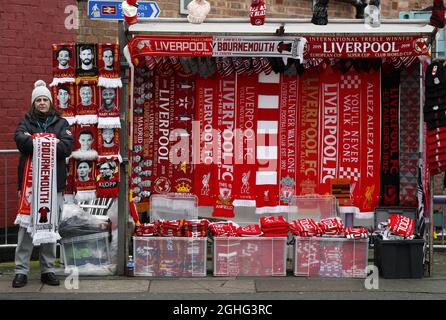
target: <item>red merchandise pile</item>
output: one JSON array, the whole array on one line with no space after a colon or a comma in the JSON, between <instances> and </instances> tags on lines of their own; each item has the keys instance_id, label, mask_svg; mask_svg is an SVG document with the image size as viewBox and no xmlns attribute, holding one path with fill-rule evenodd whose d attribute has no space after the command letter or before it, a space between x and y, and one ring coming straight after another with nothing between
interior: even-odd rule
<instances>
[{"instance_id":1,"label":"red merchandise pile","mask_svg":"<svg viewBox=\"0 0 446 320\"><path fill-rule=\"evenodd\" d=\"M276 217L272 216L268 216L266 217L261 217L260 219L260 223L261 229L264 234L263 236L268 237L284 237L288 236L289 226L288 222L281 216Z\"/></svg>"},{"instance_id":2,"label":"red merchandise pile","mask_svg":"<svg viewBox=\"0 0 446 320\"><path fill-rule=\"evenodd\" d=\"M346 228L344 232L347 239L367 239L368 237L368 229L363 227L359 228Z\"/></svg>"},{"instance_id":3,"label":"red merchandise pile","mask_svg":"<svg viewBox=\"0 0 446 320\"><path fill-rule=\"evenodd\" d=\"M303 218L305 219L301 219L293 221L290 225L290 229L293 234L293 235L303 237L321 236L322 232L319 227L313 219L309 218Z\"/></svg>"},{"instance_id":4,"label":"red merchandise pile","mask_svg":"<svg viewBox=\"0 0 446 320\"><path fill-rule=\"evenodd\" d=\"M154 223L157 229L157 233L159 236L172 237L179 237L183 236L183 230L184 220L169 220L163 221L159 220Z\"/></svg>"},{"instance_id":5,"label":"red merchandise pile","mask_svg":"<svg viewBox=\"0 0 446 320\"><path fill-rule=\"evenodd\" d=\"M189 237L207 237L209 221L205 219L200 219L198 220L184 220L184 236Z\"/></svg>"},{"instance_id":6,"label":"red merchandise pile","mask_svg":"<svg viewBox=\"0 0 446 320\"><path fill-rule=\"evenodd\" d=\"M146 236L154 236L156 233L156 228L155 224L151 223L145 223L137 226L136 225L135 231L135 235L139 237Z\"/></svg>"},{"instance_id":7,"label":"red merchandise pile","mask_svg":"<svg viewBox=\"0 0 446 320\"><path fill-rule=\"evenodd\" d=\"M230 221L221 221L223 222L219 222L211 223L209 225L209 230L214 237L233 237L237 236L237 231L238 225Z\"/></svg>"},{"instance_id":8,"label":"red merchandise pile","mask_svg":"<svg viewBox=\"0 0 446 320\"><path fill-rule=\"evenodd\" d=\"M259 225L257 224L250 224L252 225L247 225L243 227L241 226L237 228L237 235L241 237L258 237L263 235L263 233Z\"/></svg>"},{"instance_id":9,"label":"red merchandise pile","mask_svg":"<svg viewBox=\"0 0 446 320\"><path fill-rule=\"evenodd\" d=\"M413 236L415 226L415 222L414 220L404 216L396 214L392 214L389 219L388 222L388 229L394 234L402 236L406 238Z\"/></svg>"},{"instance_id":10,"label":"red merchandise pile","mask_svg":"<svg viewBox=\"0 0 446 320\"><path fill-rule=\"evenodd\" d=\"M345 227L344 226L342 220L338 217L334 217L336 218L332 218L324 219L318 222L318 225L322 232L324 236L339 236L343 235Z\"/></svg>"}]
</instances>

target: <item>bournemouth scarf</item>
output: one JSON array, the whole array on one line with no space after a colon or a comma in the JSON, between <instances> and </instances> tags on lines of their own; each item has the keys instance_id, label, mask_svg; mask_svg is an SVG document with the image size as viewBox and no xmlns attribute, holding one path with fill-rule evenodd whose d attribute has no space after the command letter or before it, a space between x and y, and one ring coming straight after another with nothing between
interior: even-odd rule
<instances>
[{"instance_id":1,"label":"bournemouth scarf","mask_svg":"<svg viewBox=\"0 0 446 320\"><path fill-rule=\"evenodd\" d=\"M400 94L399 90L400 84L400 71L389 69L393 72L382 72L382 87L381 91L382 95L382 139L381 148L382 152L381 163L381 186L380 205L387 206L395 206L399 205L400 182L399 161L399 104Z\"/></svg>"},{"instance_id":2,"label":"bournemouth scarf","mask_svg":"<svg viewBox=\"0 0 446 320\"><path fill-rule=\"evenodd\" d=\"M117 198L119 189L119 161L117 157L98 157L97 163L96 180L97 188L96 192L96 196L100 198Z\"/></svg>"},{"instance_id":3,"label":"bournemouth scarf","mask_svg":"<svg viewBox=\"0 0 446 320\"><path fill-rule=\"evenodd\" d=\"M96 194L95 171L95 162L87 160L75 160L75 169L76 171L74 179L76 192L75 199L78 201L88 201L96 199Z\"/></svg>"},{"instance_id":4,"label":"bournemouth scarf","mask_svg":"<svg viewBox=\"0 0 446 320\"><path fill-rule=\"evenodd\" d=\"M52 92L53 101L56 109L62 113L62 117L68 121L69 125L73 125L76 121L76 105L75 100L76 94L75 89L75 85L71 83L67 83L63 84L59 84L51 88Z\"/></svg>"},{"instance_id":5,"label":"bournemouth scarf","mask_svg":"<svg viewBox=\"0 0 446 320\"><path fill-rule=\"evenodd\" d=\"M119 48L118 44L105 43L107 44L98 44L98 59L99 71L98 86L109 88L113 88L122 87L122 82L120 76Z\"/></svg>"},{"instance_id":6,"label":"bournemouth scarf","mask_svg":"<svg viewBox=\"0 0 446 320\"><path fill-rule=\"evenodd\" d=\"M118 156L120 149L120 139L119 134L120 130L111 128L104 128L102 129L98 129L98 146L97 150L99 156Z\"/></svg>"},{"instance_id":7,"label":"bournemouth scarf","mask_svg":"<svg viewBox=\"0 0 446 320\"><path fill-rule=\"evenodd\" d=\"M92 43L79 43L75 45L76 55L76 84L87 81L92 84L96 84L98 79L97 56L97 45Z\"/></svg>"},{"instance_id":8,"label":"bournemouth scarf","mask_svg":"<svg viewBox=\"0 0 446 320\"><path fill-rule=\"evenodd\" d=\"M97 114L98 110L97 99L97 87L87 82L83 82L76 87L77 106L76 107L76 122L81 125L94 124L98 123L98 118Z\"/></svg>"},{"instance_id":9,"label":"bournemouth scarf","mask_svg":"<svg viewBox=\"0 0 446 320\"><path fill-rule=\"evenodd\" d=\"M99 87L99 97L98 120L98 128L121 128L120 115L120 111L119 104L120 106L119 92L120 90L116 88L107 88Z\"/></svg>"},{"instance_id":10,"label":"bournemouth scarf","mask_svg":"<svg viewBox=\"0 0 446 320\"><path fill-rule=\"evenodd\" d=\"M50 84L50 87L58 85L64 83L75 83L75 52L73 44L63 43L65 44L52 44L53 64L53 80Z\"/></svg>"},{"instance_id":11,"label":"bournemouth scarf","mask_svg":"<svg viewBox=\"0 0 446 320\"><path fill-rule=\"evenodd\" d=\"M56 243L60 236L57 231L59 215L59 208L57 202L57 167L56 150L57 140L54 134L33 134L33 145L34 149L33 156L33 193L31 209L31 224L28 229L31 233L33 240L33 244L37 245L45 243Z\"/></svg>"},{"instance_id":12,"label":"bournemouth scarf","mask_svg":"<svg viewBox=\"0 0 446 320\"><path fill-rule=\"evenodd\" d=\"M14 224L19 225L22 227L27 228L30 224L30 217L32 197L32 187L33 189L32 180L33 173L32 170L32 157L30 156L26 158L25 165L22 182L22 186L20 195L18 213L15 220Z\"/></svg>"},{"instance_id":13,"label":"bournemouth scarf","mask_svg":"<svg viewBox=\"0 0 446 320\"><path fill-rule=\"evenodd\" d=\"M74 129L74 136L75 140L72 155L73 158L83 160L94 160L98 157L97 146L97 127L93 125L76 125Z\"/></svg>"}]
</instances>

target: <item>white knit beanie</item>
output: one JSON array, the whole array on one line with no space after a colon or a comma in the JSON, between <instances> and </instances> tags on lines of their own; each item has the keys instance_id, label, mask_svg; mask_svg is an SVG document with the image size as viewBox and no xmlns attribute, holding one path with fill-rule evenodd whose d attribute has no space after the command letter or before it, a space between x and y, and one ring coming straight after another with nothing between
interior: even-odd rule
<instances>
[{"instance_id":1,"label":"white knit beanie","mask_svg":"<svg viewBox=\"0 0 446 320\"><path fill-rule=\"evenodd\" d=\"M35 99L40 96L44 96L48 98L51 102L53 102L50 90L46 87L46 83L42 80L37 80L34 85L34 90L33 88L32 94L31 103L34 103Z\"/></svg>"}]
</instances>

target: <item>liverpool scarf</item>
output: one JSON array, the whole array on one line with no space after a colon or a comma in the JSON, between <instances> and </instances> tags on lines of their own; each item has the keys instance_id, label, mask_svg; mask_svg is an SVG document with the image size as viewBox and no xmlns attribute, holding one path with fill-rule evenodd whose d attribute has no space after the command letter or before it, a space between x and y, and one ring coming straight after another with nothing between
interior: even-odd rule
<instances>
[{"instance_id":1,"label":"liverpool scarf","mask_svg":"<svg viewBox=\"0 0 446 320\"><path fill-rule=\"evenodd\" d=\"M57 140L54 134L42 133L33 135L33 146L34 150L33 155L33 193L31 209L31 225L27 228L31 233L33 240L33 244L37 245L45 243L56 243L60 236L57 231L59 215L57 201L57 163L56 150Z\"/></svg>"},{"instance_id":2,"label":"liverpool scarf","mask_svg":"<svg viewBox=\"0 0 446 320\"><path fill-rule=\"evenodd\" d=\"M97 112L98 114L97 95L97 86L93 85L87 81L88 82L82 82L80 85L76 86L76 95L77 99L76 114L76 122L81 125L94 124L98 123L98 119Z\"/></svg>"},{"instance_id":3,"label":"liverpool scarf","mask_svg":"<svg viewBox=\"0 0 446 320\"><path fill-rule=\"evenodd\" d=\"M97 162L96 185L97 185L96 196L100 198L118 198L119 182L119 162L117 157L99 157Z\"/></svg>"},{"instance_id":4,"label":"liverpool scarf","mask_svg":"<svg viewBox=\"0 0 446 320\"><path fill-rule=\"evenodd\" d=\"M75 47L76 55L76 84L85 81L96 84L98 79L97 56L97 45L92 43L77 43Z\"/></svg>"},{"instance_id":5,"label":"liverpool scarf","mask_svg":"<svg viewBox=\"0 0 446 320\"><path fill-rule=\"evenodd\" d=\"M98 157L97 146L97 127L93 125L76 125L74 128L74 136L75 140L72 155L73 158L83 160L94 160Z\"/></svg>"},{"instance_id":6,"label":"liverpool scarf","mask_svg":"<svg viewBox=\"0 0 446 320\"><path fill-rule=\"evenodd\" d=\"M24 171L23 175L21 191L20 195L18 213L14 222L15 225L19 225L25 228L29 227L30 223L30 216L32 196L32 174L33 176L32 169L32 157L30 156L26 158Z\"/></svg>"},{"instance_id":7,"label":"liverpool scarf","mask_svg":"<svg viewBox=\"0 0 446 320\"><path fill-rule=\"evenodd\" d=\"M88 201L96 199L96 194L95 171L95 162L87 160L75 160L75 167L76 172L74 180L76 192L75 199L80 202L84 201Z\"/></svg>"},{"instance_id":8,"label":"liverpool scarf","mask_svg":"<svg viewBox=\"0 0 446 320\"><path fill-rule=\"evenodd\" d=\"M98 146L97 150L99 156L118 156L120 149L120 144L119 129L107 128L98 129Z\"/></svg>"},{"instance_id":9,"label":"liverpool scarf","mask_svg":"<svg viewBox=\"0 0 446 320\"><path fill-rule=\"evenodd\" d=\"M68 160L67 158L67 173L65 190L64 195L64 199L65 203L67 203L74 202L75 186L75 173L76 175L75 166L75 161L73 158L69 158Z\"/></svg>"},{"instance_id":10,"label":"liverpool scarf","mask_svg":"<svg viewBox=\"0 0 446 320\"><path fill-rule=\"evenodd\" d=\"M64 84L59 84L51 88L52 94L53 99L56 110L60 111L63 117L68 121L69 125L73 125L76 121L76 112L75 93L76 95L75 86L73 83L66 83Z\"/></svg>"},{"instance_id":11,"label":"liverpool scarf","mask_svg":"<svg viewBox=\"0 0 446 320\"><path fill-rule=\"evenodd\" d=\"M98 120L98 128L121 128L120 115L120 111L119 104L120 106L119 93L119 89L115 88L107 88L99 87L99 97Z\"/></svg>"},{"instance_id":12,"label":"liverpool scarf","mask_svg":"<svg viewBox=\"0 0 446 320\"><path fill-rule=\"evenodd\" d=\"M105 43L107 44L98 44L98 59L99 71L98 86L109 88L113 88L122 87L122 82L120 76L119 49L119 45L117 44Z\"/></svg>"},{"instance_id":13,"label":"liverpool scarf","mask_svg":"<svg viewBox=\"0 0 446 320\"><path fill-rule=\"evenodd\" d=\"M382 141L381 148L382 152L381 163L381 187L380 204L384 206L395 206L399 205L400 182L399 161L399 104L400 94L399 90L400 84L400 75L399 71L389 69L393 72L382 72L382 87L381 91L382 99Z\"/></svg>"},{"instance_id":14,"label":"liverpool scarf","mask_svg":"<svg viewBox=\"0 0 446 320\"><path fill-rule=\"evenodd\" d=\"M63 83L75 83L75 55L74 44L64 43L62 44L52 44L53 76L53 80L50 84L50 87L56 86Z\"/></svg>"}]
</instances>

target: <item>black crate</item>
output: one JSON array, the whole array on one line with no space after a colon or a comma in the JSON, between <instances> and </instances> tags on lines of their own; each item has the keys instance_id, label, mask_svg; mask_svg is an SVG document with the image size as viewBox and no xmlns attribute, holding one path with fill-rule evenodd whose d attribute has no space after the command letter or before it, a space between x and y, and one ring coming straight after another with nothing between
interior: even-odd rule
<instances>
[{"instance_id":1,"label":"black crate","mask_svg":"<svg viewBox=\"0 0 446 320\"><path fill-rule=\"evenodd\" d=\"M382 240L378 238L374 238L374 257L375 265L378 267L380 276L384 278L391 279L416 278L422 278L424 273L423 258L424 239L402 240Z\"/></svg>"}]
</instances>

